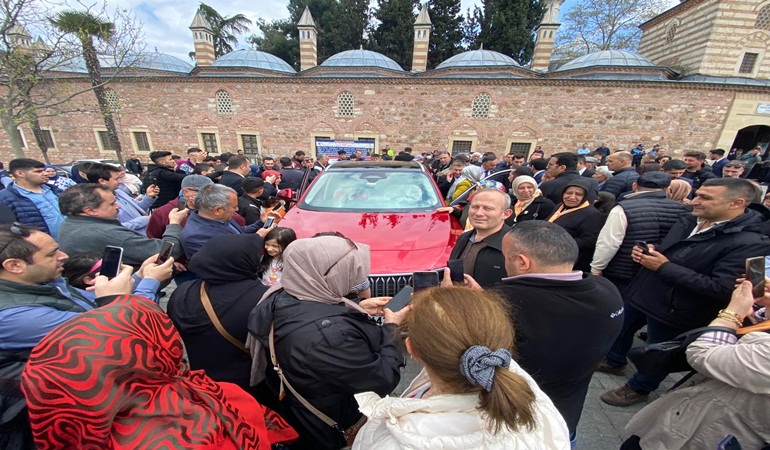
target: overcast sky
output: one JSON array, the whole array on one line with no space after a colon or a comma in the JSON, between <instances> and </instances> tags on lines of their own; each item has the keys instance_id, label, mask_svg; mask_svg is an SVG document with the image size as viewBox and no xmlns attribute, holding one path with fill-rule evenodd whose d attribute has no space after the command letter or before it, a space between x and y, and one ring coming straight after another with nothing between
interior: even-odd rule
<instances>
[{"instance_id":1,"label":"overcast sky","mask_svg":"<svg viewBox=\"0 0 770 450\"><path fill-rule=\"evenodd\" d=\"M133 11L137 19L142 22L147 51L157 50L189 61L188 53L193 50L192 34L188 28L192 21L199 1L183 0L166 0L162 1L142 0L106 0L111 4ZM203 1L224 16L243 14L254 22L260 17L267 20L288 18L287 0L208 0ZM461 0L463 13L469 8L480 2L476 0ZM561 10L561 15L579 0L567 0ZM246 47L245 36L239 36L239 46ZM679 0L671 0L673 6ZM252 32L256 32L256 27L253 27Z\"/></svg>"}]
</instances>

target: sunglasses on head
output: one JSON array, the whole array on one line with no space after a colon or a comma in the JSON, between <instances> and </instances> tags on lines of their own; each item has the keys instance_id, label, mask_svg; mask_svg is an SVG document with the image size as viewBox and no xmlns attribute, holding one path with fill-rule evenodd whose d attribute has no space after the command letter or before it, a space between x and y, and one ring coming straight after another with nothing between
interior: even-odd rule
<instances>
[{"instance_id":1,"label":"sunglasses on head","mask_svg":"<svg viewBox=\"0 0 770 450\"><path fill-rule=\"evenodd\" d=\"M30 229L26 228L24 224L17 222L15 222L10 226L9 231L14 235L20 237L30 237ZM10 239L0 250L0 254L12 243L14 239Z\"/></svg>"}]
</instances>

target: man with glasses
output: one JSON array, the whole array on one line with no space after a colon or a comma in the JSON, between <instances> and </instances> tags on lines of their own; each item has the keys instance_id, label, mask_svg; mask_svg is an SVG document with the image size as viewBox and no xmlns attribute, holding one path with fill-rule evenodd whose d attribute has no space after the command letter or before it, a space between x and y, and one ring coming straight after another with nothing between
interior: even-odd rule
<instances>
[{"instance_id":1,"label":"man with glasses","mask_svg":"<svg viewBox=\"0 0 770 450\"><path fill-rule=\"evenodd\" d=\"M64 218L59 209L58 200L58 194L62 191L47 185L48 177L44 172L46 166L41 162L33 159L22 158L12 160L9 164L9 171L14 180L8 187L0 192L0 201L10 208L20 223L41 230L56 238Z\"/></svg>"}]
</instances>

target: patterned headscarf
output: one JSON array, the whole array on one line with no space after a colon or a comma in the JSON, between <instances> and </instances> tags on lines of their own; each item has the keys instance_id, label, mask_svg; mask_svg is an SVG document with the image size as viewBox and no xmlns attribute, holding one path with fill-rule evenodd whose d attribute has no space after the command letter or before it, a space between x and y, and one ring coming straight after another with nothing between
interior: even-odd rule
<instances>
[{"instance_id":1,"label":"patterned headscarf","mask_svg":"<svg viewBox=\"0 0 770 450\"><path fill-rule=\"evenodd\" d=\"M141 297L120 296L110 304L82 314L57 327L34 348L22 377L22 389L27 401L31 426L38 449L126 449L165 448L270 449L272 443L296 438L296 433L276 414L263 407L235 384L214 382L201 371L190 371L183 361L183 344L170 319L157 305Z\"/></svg>"}]
</instances>

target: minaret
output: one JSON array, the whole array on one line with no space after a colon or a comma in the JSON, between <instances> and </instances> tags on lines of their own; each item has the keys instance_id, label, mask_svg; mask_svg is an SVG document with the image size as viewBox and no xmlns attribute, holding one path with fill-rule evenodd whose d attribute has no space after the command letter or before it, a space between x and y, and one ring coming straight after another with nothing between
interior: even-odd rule
<instances>
[{"instance_id":1,"label":"minaret","mask_svg":"<svg viewBox=\"0 0 770 450\"><path fill-rule=\"evenodd\" d=\"M423 5L414 25L414 42L412 66L412 72L421 72L425 71L427 67L429 40L432 27L428 12L427 5Z\"/></svg>"},{"instance_id":2,"label":"minaret","mask_svg":"<svg viewBox=\"0 0 770 450\"><path fill-rule=\"evenodd\" d=\"M210 25L200 11L198 11L189 29L193 32L195 51L196 66L209 66L213 64L216 58L213 37L213 33Z\"/></svg>"},{"instance_id":3,"label":"minaret","mask_svg":"<svg viewBox=\"0 0 770 450\"><path fill-rule=\"evenodd\" d=\"M547 71L549 66L555 40L556 32L560 25L558 21L559 9L565 0L545 0L546 11L540 24L536 29L536 42L531 65L531 69L537 71Z\"/></svg>"},{"instance_id":4,"label":"minaret","mask_svg":"<svg viewBox=\"0 0 770 450\"><path fill-rule=\"evenodd\" d=\"M303 71L311 68L317 66L317 29L315 25L311 14L307 6L306 7L298 22L297 27L299 31L300 53L300 70Z\"/></svg>"},{"instance_id":5,"label":"minaret","mask_svg":"<svg viewBox=\"0 0 770 450\"><path fill-rule=\"evenodd\" d=\"M7 35L9 39L14 46L18 48L25 48L31 46L31 38L27 32L26 32L25 28L18 24L14 24L7 30Z\"/></svg>"}]
</instances>

